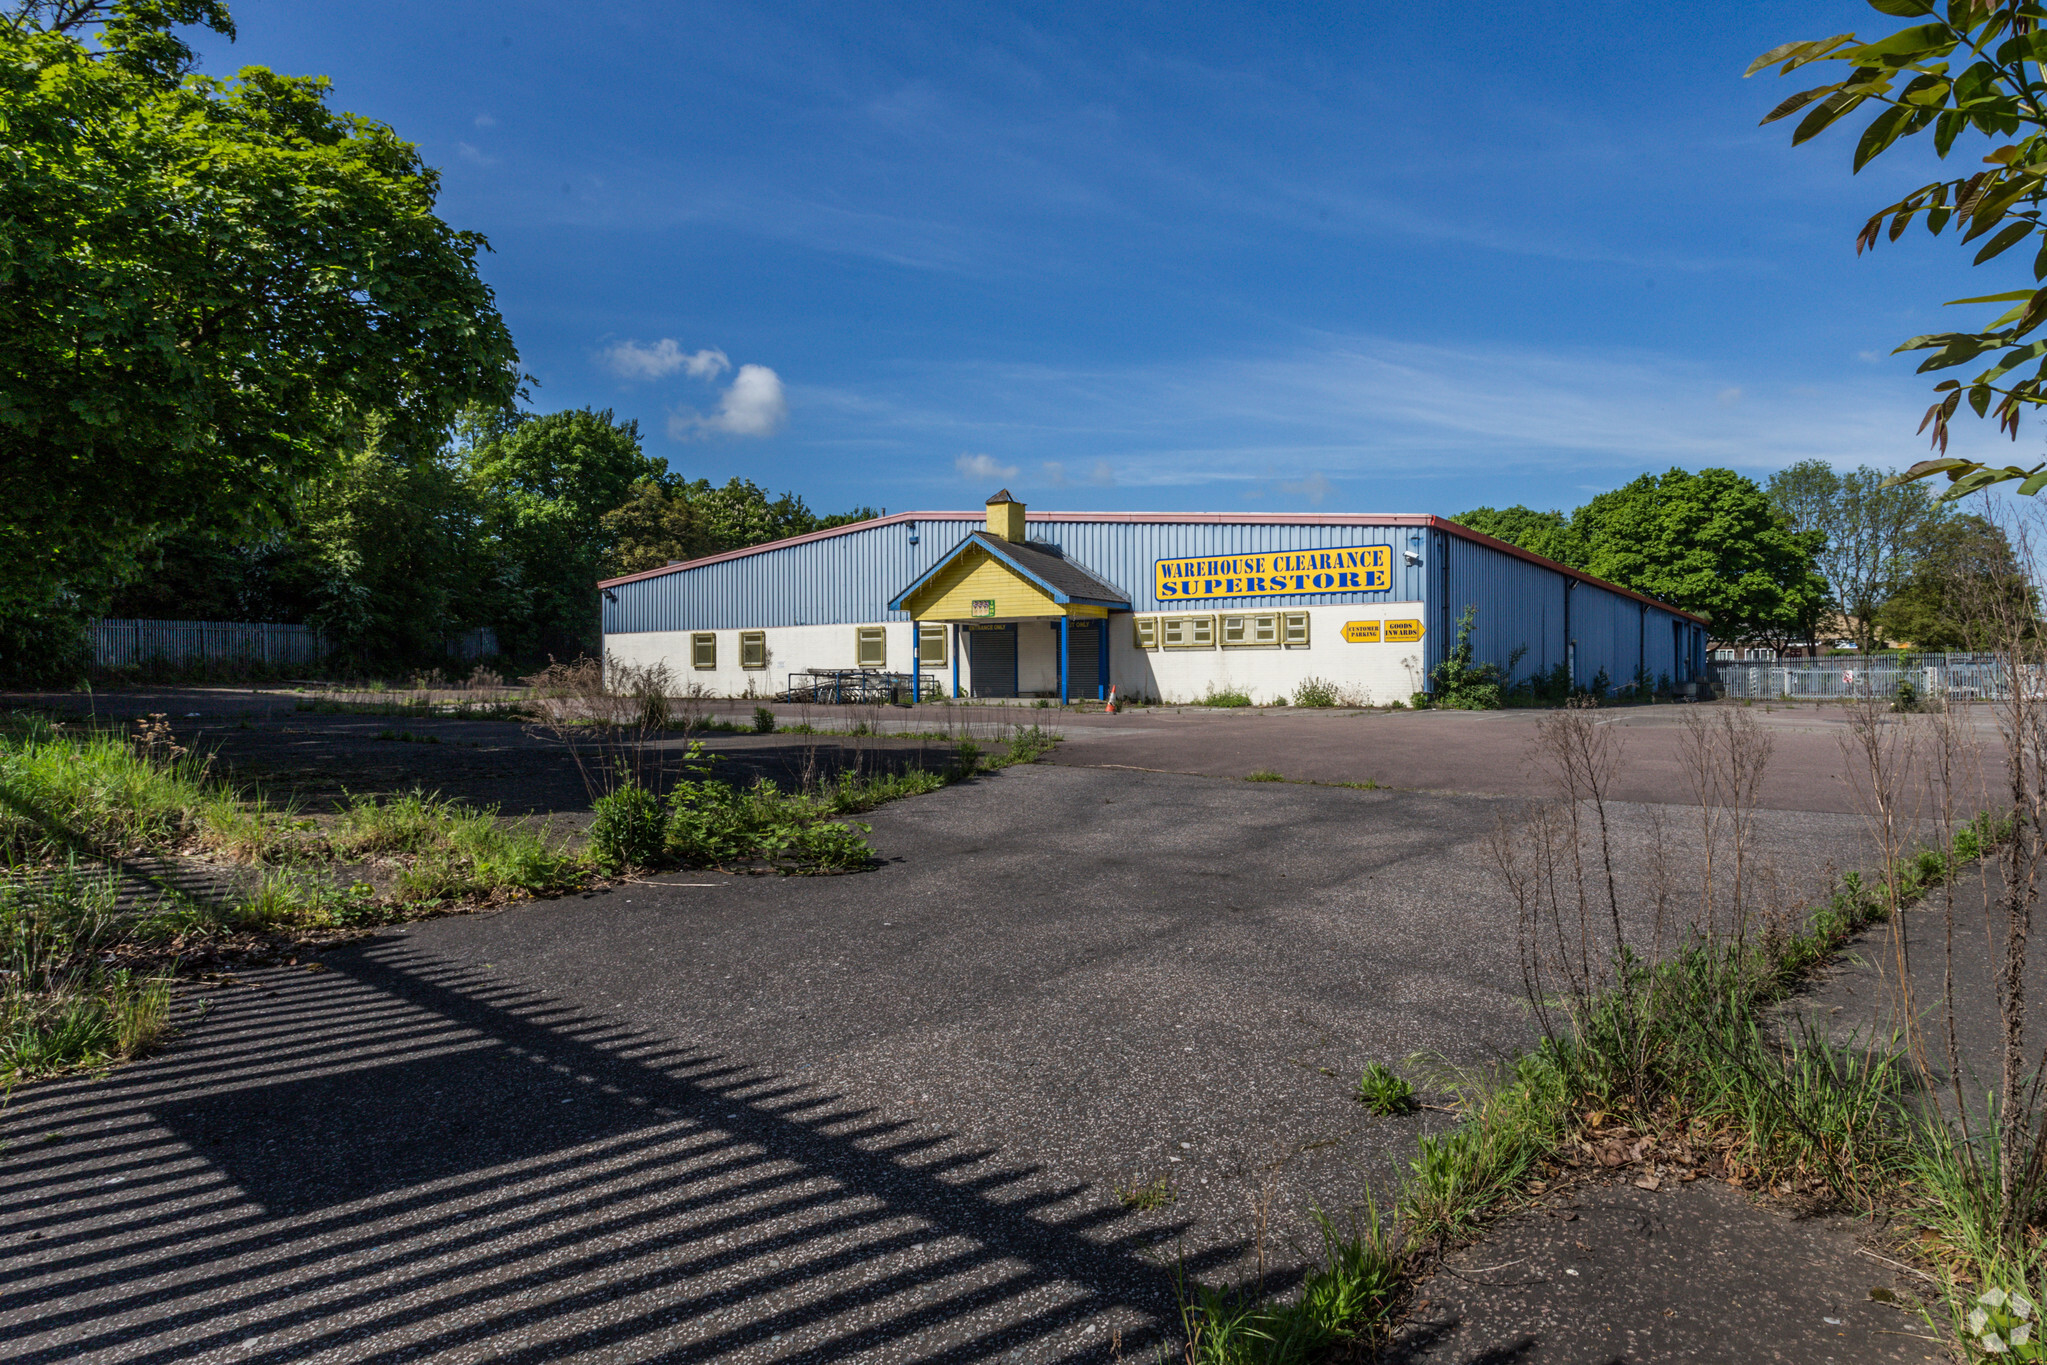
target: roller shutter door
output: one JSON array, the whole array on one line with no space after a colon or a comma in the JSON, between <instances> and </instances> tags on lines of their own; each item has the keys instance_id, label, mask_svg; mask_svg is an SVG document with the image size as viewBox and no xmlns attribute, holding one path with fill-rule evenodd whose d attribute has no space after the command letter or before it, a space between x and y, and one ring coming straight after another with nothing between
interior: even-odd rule
<instances>
[{"instance_id":1,"label":"roller shutter door","mask_svg":"<svg viewBox=\"0 0 2047 1365\"><path fill-rule=\"evenodd\" d=\"M969 692L973 697L1013 697L1017 695L1017 636L1015 627L1011 625L993 628L968 629L970 673Z\"/></svg>"},{"instance_id":2,"label":"roller shutter door","mask_svg":"<svg viewBox=\"0 0 2047 1365\"><path fill-rule=\"evenodd\" d=\"M1100 642L1103 623L1095 621L1069 623L1069 700L1095 700L1100 680Z\"/></svg>"}]
</instances>

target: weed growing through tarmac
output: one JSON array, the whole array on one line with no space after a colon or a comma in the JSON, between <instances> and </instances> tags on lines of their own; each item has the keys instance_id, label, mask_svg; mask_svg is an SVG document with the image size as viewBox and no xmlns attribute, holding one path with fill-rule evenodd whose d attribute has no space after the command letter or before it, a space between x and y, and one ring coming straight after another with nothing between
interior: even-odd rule
<instances>
[{"instance_id":1,"label":"weed growing through tarmac","mask_svg":"<svg viewBox=\"0 0 2047 1365\"><path fill-rule=\"evenodd\" d=\"M1245 780L1255 782L1285 782L1283 775L1273 769L1259 769L1252 772L1246 776Z\"/></svg>"},{"instance_id":2,"label":"weed growing through tarmac","mask_svg":"<svg viewBox=\"0 0 2047 1365\"><path fill-rule=\"evenodd\" d=\"M73 861L54 869L9 868L9 878L0 884L0 1090L29 1079L108 1064L144 1053L168 1030L169 984L165 978L108 966L104 956L120 939L132 913L121 910L119 884L110 872L83 870Z\"/></svg>"},{"instance_id":3,"label":"weed growing through tarmac","mask_svg":"<svg viewBox=\"0 0 2047 1365\"><path fill-rule=\"evenodd\" d=\"M776 714L769 708L764 706L755 706L753 713L753 732L759 734L775 733L777 726Z\"/></svg>"},{"instance_id":4,"label":"weed growing through tarmac","mask_svg":"<svg viewBox=\"0 0 2047 1365\"><path fill-rule=\"evenodd\" d=\"M1168 1177L1162 1176L1147 1184L1137 1185L1118 1191L1119 1204L1125 1209L1138 1212L1148 1212L1172 1206L1177 1200L1177 1192Z\"/></svg>"},{"instance_id":5,"label":"weed growing through tarmac","mask_svg":"<svg viewBox=\"0 0 2047 1365\"><path fill-rule=\"evenodd\" d=\"M1413 1112L1417 1107L1413 1086L1381 1062L1373 1062L1364 1069L1357 1090L1357 1097L1371 1113L1382 1116L1397 1116Z\"/></svg>"},{"instance_id":6,"label":"weed growing through tarmac","mask_svg":"<svg viewBox=\"0 0 2047 1365\"><path fill-rule=\"evenodd\" d=\"M1210 707L1227 708L1243 708L1250 707L1254 704L1250 695L1243 690L1229 688L1217 689L1212 684L1204 696L1197 704Z\"/></svg>"}]
</instances>

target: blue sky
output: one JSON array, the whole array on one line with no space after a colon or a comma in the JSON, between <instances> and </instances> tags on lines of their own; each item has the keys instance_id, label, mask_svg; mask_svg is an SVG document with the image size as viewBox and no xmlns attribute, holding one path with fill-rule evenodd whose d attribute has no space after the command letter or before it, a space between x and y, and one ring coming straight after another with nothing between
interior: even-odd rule
<instances>
[{"instance_id":1,"label":"blue sky","mask_svg":"<svg viewBox=\"0 0 2047 1365\"><path fill-rule=\"evenodd\" d=\"M444 171L443 216L492 240L483 267L534 377L534 407L605 406L639 419L650 450L690 477L748 477L819 507L972 508L1000 484L1044 509L1455 512L1480 503L1570 507L1647 469L1725 465L1759 476L1803 457L1898 467L1920 456L1928 382L1889 350L1903 337L1954 325L1941 300L2015 286L2023 251L1996 277L1923 234L1856 260L1852 239L1867 214L1934 172L1929 152L1893 153L1854 178L1843 129L1799 149L1757 121L1798 79L1739 78L1750 57L1782 40L1896 26L1860 3L1475 5L709 5L237 0L238 43L201 42L212 71L250 64L333 78L336 105L391 124ZM2038 460L2037 445L1963 425L1954 452Z\"/></svg>"}]
</instances>

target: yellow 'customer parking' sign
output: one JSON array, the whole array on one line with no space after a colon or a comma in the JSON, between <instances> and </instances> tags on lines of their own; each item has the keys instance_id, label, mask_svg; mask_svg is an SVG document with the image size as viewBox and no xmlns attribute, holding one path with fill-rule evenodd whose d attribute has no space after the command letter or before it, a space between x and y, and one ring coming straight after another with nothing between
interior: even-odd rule
<instances>
[{"instance_id":1,"label":"yellow 'customer parking' sign","mask_svg":"<svg viewBox=\"0 0 2047 1365\"><path fill-rule=\"evenodd\" d=\"M1353 621L1345 624L1341 633L1346 642L1357 644L1376 643L1410 643L1422 640L1424 633L1423 624L1417 619L1383 621Z\"/></svg>"}]
</instances>

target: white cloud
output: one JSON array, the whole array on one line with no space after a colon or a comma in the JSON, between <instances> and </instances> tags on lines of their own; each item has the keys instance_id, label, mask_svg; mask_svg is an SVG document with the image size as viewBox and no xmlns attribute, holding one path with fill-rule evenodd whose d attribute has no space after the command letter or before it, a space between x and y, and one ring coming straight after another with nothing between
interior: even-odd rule
<instances>
[{"instance_id":1,"label":"white cloud","mask_svg":"<svg viewBox=\"0 0 2047 1365\"><path fill-rule=\"evenodd\" d=\"M630 380L654 380L685 371L693 378L714 379L730 368L730 361L723 351L707 348L688 354L673 338L665 338L652 345L643 345L630 340L618 342L601 353L605 364L621 377Z\"/></svg>"},{"instance_id":2,"label":"white cloud","mask_svg":"<svg viewBox=\"0 0 2047 1365\"><path fill-rule=\"evenodd\" d=\"M490 166L498 164L497 158L487 156L477 147L465 141L457 141L455 145L458 152L464 159L481 166Z\"/></svg>"},{"instance_id":3,"label":"white cloud","mask_svg":"<svg viewBox=\"0 0 2047 1365\"><path fill-rule=\"evenodd\" d=\"M756 364L742 364L722 399L719 410L705 424L711 429L735 435L764 436L773 434L787 421L788 407L782 382L772 368Z\"/></svg>"},{"instance_id":4,"label":"white cloud","mask_svg":"<svg viewBox=\"0 0 2047 1365\"><path fill-rule=\"evenodd\" d=\"M1719 391L1716 397L1716 401L1720 407L1726 408L1732 407L1741 401L1743 394L1742 388L1736 386L1730 386Z\"/></svg>"},{"instance_id":5,"label":"white cloud","mask_svg":"<svg viewBox=\"0 0 2047 1365\"><path fill-rule=\"evenodd\" d=\"M707 416L685 408L669 416L668 432L672 439L682 440L715 434L760 437L772 436L787 422L788 406L784 385L774 370L764 365L741 364L732 382L723 393L718 409ZM699 352L697 356L714 355L720 368L729 363L720 352ZM691 373L698 373L693 363Z\"/></svg>"},{"instance_id":6,"label":"white cloud","mask_svg":"<svg viewBox=\"0 0 2047 1365\"><path fill-rule=\"evenodd\" d=\"M1321 472L1313 472L1306 479L1296 482L1283 482L1278 486L1281 493L1297 497L1305 497L1312 506L1320 506L1328 495L1334 491L1334 485Z\"/></svg>"},{"instance_id":7,"label":"white cloud","mask_svg":"<svg viewBox=\"0 0 2047 1365\"><path fill-rule=\"evenodd\" d=\"M955 460L955 467L962 477L977 480L1012 480L1019 472L1018 466L1001 464L988 454L983 453L967 454L963 453Z\"/></svg>"},{"instance_id":8,"label":"white cloud","mask_svg":"<svg viewBox=\"0 0 2047 1365\"><path fill-rule=\"evenodd\" d=\"M474 120L474 127L486 129L496 126L497 120L490 113L479 113Z\"/></svg>"},{"instance_id":9,"label":"white cloud","mask_svg":"<svg viewBox=\"0 0 2047 1365\"><path fill-rule=\"evenodd\" d=\"M1116 482L1115 471L1107 460L1097 460L1091 468L1088 478L1089 483L1096 486L1112 486Z\"/></svg>"}]
</instances>

